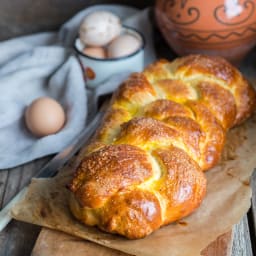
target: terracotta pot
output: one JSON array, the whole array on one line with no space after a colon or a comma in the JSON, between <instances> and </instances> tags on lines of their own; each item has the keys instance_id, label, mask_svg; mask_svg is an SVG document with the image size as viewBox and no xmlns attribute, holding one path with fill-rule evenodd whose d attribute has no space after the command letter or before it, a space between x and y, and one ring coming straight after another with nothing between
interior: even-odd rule
<instances>
[{"instance_id":1,"label":"terracotta pot","mask_svg":"<svg viewBox=\"0 0 256 256\"><path fill-rule=\"evenodd\" d=\"M256 44L256 0L190 0L156 0L155 9L155 16L158 27L171 48L179 55L185 55L191 53L200 53L212 55L219 55L224 57L233 63L237 65Z\"/></svg>"}]
</instances>

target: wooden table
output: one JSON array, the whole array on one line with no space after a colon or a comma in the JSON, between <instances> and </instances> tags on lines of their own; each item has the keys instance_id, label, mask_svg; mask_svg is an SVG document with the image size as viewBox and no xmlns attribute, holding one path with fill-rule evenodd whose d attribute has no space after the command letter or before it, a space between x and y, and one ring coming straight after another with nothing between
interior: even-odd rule
<instances>
[{"instance_id":1,"label":"wooden table","mask_svg":"<svg viewBox=\"0 0 256 256\"><path fill-rule=\"evenodd\" d=\"M0 233L0 256L26 256L30 254L41 229L40 227L34 225L12 220L12 222L7 226L5 230ZM232 256L249 256L256 255L256 171L252 177L251 184L253 191L252 206L248 213L244 217L233 229L233 237ZM51 157L49 156L15 168L0 171L0 209L5 206L10 199L26 184L29 182L34 173L48 161ZM242 64L240 68L245 73L255 73L255 81L256 79L256 48ZM156 43L159 57L165 56L167 58L173 58L173 53L167 50L160 35L158 35L154 38L157 38Z\"/></svg>"}]
</instances>

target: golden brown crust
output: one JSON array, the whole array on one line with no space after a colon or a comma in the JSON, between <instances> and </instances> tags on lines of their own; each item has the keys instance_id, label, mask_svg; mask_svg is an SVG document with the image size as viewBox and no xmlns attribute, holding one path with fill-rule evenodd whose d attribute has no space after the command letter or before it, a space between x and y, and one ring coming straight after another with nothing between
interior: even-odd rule
<instances>
[{"instance_id":1,"label":"golden brown crust","mask_svg":"<svg viewBox=\"0 0 256 256\"><path fill-rule=\"evenodd\" d=\"M145 149L149 149L150 147L154 147L154 145L167 145L171 143L171 140L177 140L180 134L175 130L161 122L152 118L139 117L132 119L128 122L122 125L120 133L115 142L119 144L127 144L136 145L140 147Z\"/></svg>"},{"instance_id":2,"label":"golden brown crust","mask_svg":"<svg viewBox=\"0 0 256 256\"><path fill-rule=\"evenodd\" d=\"M204 175L196 162L191 159L186 152L178 148L172 146L164 149L155 149L154 154L158 159L164 171L159 182L158 189L157 189L166 202L166 208L164 218L164 224L167 224L176 220L182 218L191 213L191 209L195 209L200 203L205 194L206 190L206 179Z\"/></svg>"},{"instance_id":3,"label":"golden brown crust","mask_svg":"<svg viewBox=\"0 0 256 256\"><path fill-rule=\"evenodd\" d=\"M230 128L233 125L236 118L236 105L235 100L231 92L223 88L217 84L208 82L203 82L198 84L198 88L200 91L201 96L201 100L213 114L225 130Z\"/></svg>"},{"instance_id":4,"label":"golden brown crust","mask_svg":"<svg viewBox=\"0 0 256 256\"><path fill-rule=\"evenodd\" d=\"M160 227L162 223L161 208L159 201L155 194L149 191L137 189L132 190L128 190L127 192L115 195L108 203L104 208L101 214L102 223L101 228L106 231L113 233L117 233L125 236L131 239L135 239L139 237L143 237L152 232L156 229Z\"/></svg>"},{"instance_id":5,"label":"golden brown crust","mask_svg":"<svg viewBox=\"0 0 256 256\"><path fill-rule=\"evenodd\" d=\"M184 82L180 80L172 79L162 79L164 80L159 80L154 83L154 84L165 98L169 100L171 100L178 103L184 103L188 100L196 100L198 96L196 91L195 91L193 87L187 86L188 85Z\"/></svg>"},{"instance_id":6,"label":"golden brown crust","mask_svg":"<svg viewBox=\"0 0 256 256\"><path fill-rule=\"evenodd\" d=\"M145 105L148 102L155 100L156 94L155 90L142 73L133 73L126 81L121 84L118 90L114 93L111 104L112 108L116 109L117 108L123 109L126 111L128 110L132 115L136 114L136 110L137 111L141 108L141 104Z\"/></svg>"},{"instance_id":7,"label":"golden brown crust","mask_svg":"<svg viewBox=\"0 0 256 256\"><path fill-rule=\"evenodd\" d=\"M182 116L187 117L194 118L193 112L187 107L184 105L182 105L173 101L164 99L159 99L150 103L144 107L143 112L143 116L152 118L163 121L165 119L171 117L179 116L180 117Z\"/></svg>"},{"instance_id":8,"label":"golden brown crust","mask_svg":"<svg viewBox=\"0 0 256 256\"><path fill-rule=\"evenodd\" d=\"M116 193L121 191L127 187L134 186L146 181L151 176L153 172L151 164L147 156L144 151L134 146L128 145L109 145L85 157L77 172L74 180L70 188L75 194L79 200L80 205L84 207L97 208L102 207L107 200Z\"/></svg>"},{"instance_id":9,"label":"golden brown crust","mask_svg":"<svg viewBox=\"0 0 256 256\"><path fill-rule=\"evenodd\" d=\"M110 108L107 112L100 127L96 133L94 137L94 140L98 140L105 143L111 143L114 137L115 138L119 133L121 124L122 124L128 121L132 118L131 114L127 111L123 109L119 108ZM110 130L109 127L113 127Z\"/></svg>"},{"instance_id":10,"label":"golden brown crust","mask_svg":"<svg viewBox=\"0 0 256 256\"><path fill-rule=\"evenodd\" d=\"M202 81L204 80L217 82L218 84L232 93L235 99L236 105L236 120L233 125L236 125L244 121L249 116L251 112L255 110L256 99L255 93L253 89L237 69L231 65L228 61L220 57L199 55L189 55L189 56L177 59L172 63L167 65L177 67L173 72L174 77L176 76L187 79L191 79Z\"/></svg>"},{"instance_id":11,"label":"golden brown crust","mask_svg":"<svg viewBox=\"0 0 256 256\"><path fill-rule=\"evenodd\" d=\"M200 139L200 158L198 162L202 170L207 170L215 165L219 161L225 141L225 132L223 128L214 116L212 112L209 110L205 104L199 101L192 101L187 103L187 104L195 114L195 119L200 126L203 132Z\"/></svg>"},{"instance_id":12,"label":"golden brown crust","mask_svg":"<svg viewBox=\"0 0 256 256\"><path fill-rule=\"evenodd\" d=\"M256 96L255 92L239 71L222 58L199 55L189 55L170 62L162 60L152 64L141 73L134 73L125 81L115 93L111 101L110 106L101 126L96 133L91 144L84 149L84 158L75 173L69 187L72 192L70 203L71 210L76 218L88 225L97 226L104 231L120 234L131 239L144 237L160 227L186 216L195 210L202 202L206 189L206 179L203 172L218 163L225 141L225 136L228 129L242 122L255 110L256 102Z\"/></svg>"}]
</instances>

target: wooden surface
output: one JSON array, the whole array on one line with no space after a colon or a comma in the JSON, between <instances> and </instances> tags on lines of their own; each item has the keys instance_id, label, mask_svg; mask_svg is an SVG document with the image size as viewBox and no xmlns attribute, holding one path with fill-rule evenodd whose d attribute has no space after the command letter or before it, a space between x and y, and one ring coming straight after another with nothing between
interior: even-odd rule
<instances>
[{"instance_id":1,"label":"wooden surface","mask_svg":"<svg viewBox=\"0 0 256 256\"><path fill-rule=\"evenodd\" d=\"M66 255L64 256L82 255L91 256L98 255L111 256L128 256L128 254L115 250L91 243L92 242L82 240L58 231L48 229L44 228L40 233L34 248L32 252L32 256L39 256L44 255L59 256ZM202 256L230 256L231 252L232 244L231 245L232 237L232 231L224 234L219 237L213 242L202 252Z\"/></svg>"},{"instance_id":2,"label":"wooden surface","mask_svg":"<svg viewBox=\"0 0 256 256\"><path fill-rule=\"evenodd\" d=\"M41 228L30 224L20 222L13 220L7 227L5 230L0 233L0 256L25 256L30 255L40 232ZM231 253L232 256L251 256L256 255L256 231L255 227L256 219L256 173L254 173L251 184L253 191L252 206L247 215L246 214L240 223L233 228L233 237ZM50 157L46 157L32 162L25 165L10 169L0 171L0 209L5 206L10 199L30 180L34 173L50 159ZM256 48L247 58L241 68L246 73L249 67L250 73L256 73ZM159 57L173 57L173 53L167 50L159 34L155 36L156 46ZM221 256L218 252L213 251L211 256ZM217 247L221 244L218 240ZM110 255L122 255L118 253ZM72 238L72 242L77 240ZM5 1L4 2L8 3L11 1Z\"/></svg>"}]
</instances>

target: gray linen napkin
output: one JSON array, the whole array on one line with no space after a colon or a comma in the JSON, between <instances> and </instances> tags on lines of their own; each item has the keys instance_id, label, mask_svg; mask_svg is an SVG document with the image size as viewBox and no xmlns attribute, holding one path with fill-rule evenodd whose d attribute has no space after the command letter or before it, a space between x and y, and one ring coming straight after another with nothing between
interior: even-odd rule
<instances>
[{"instance_id":1,"label":"gray linen napkin","mask_svg":"<svg viewBox=\"0 0 256 256\"><path fill-rule=\"evenodd\" d=\"M141 11L130 7L115 5L97 5L81 11L61 27L58 33L42 33L21 37L6 41L0 43L0 163L0 169L11 168L41 157L59 152L69 145L74 138L83 130L89 120L88 112L91 118L97 110L97 101L99 96L113 92L117 87L129 74L133 70L128 67L126 72L116 75L93 90L86 89L85 83L80 65L72 48L73 41L77 34L78 28L84 16L92 11L99 10L108 10L120 16L124 24L129 25L137 29L143 33L146 39L145 60L145 66L154 60L155 56L152 44L152 39L150 22L148 16L148 9ZM29 104L35 99L42 96L49 96L55 99L61 103L65 110L67 119L64 128L59 132L55 134L39 138L35 137L27 130L24 120L24 111Z\"/></svg>"}]
</instances>

